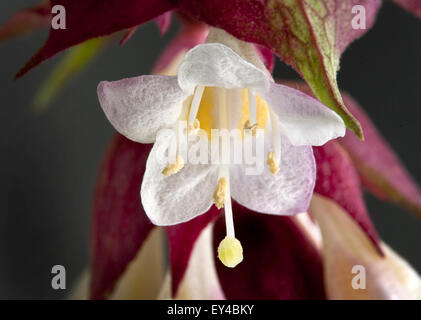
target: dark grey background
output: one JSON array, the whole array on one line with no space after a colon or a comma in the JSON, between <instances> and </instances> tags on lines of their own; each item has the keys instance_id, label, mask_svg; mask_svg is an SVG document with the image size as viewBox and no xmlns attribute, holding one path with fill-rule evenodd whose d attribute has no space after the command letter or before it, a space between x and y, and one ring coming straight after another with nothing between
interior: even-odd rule
<instances>
[{"instance_id":1,"label":"dark grey background","mask_svg":"<svg viewBox=\"0 0 421 320\"><path fill-rule=\"evenodd\" d=\"M30 111L31 100L39 85L57 60L47 62L17 82L12 81L13 75L42 44L48 34L45 30L0 45L0 109L1 118L0 148L1 152L0 187L0 298L64 298L66 291L54 291L50 285L52 265L59 264L66 266L69 288L89 262L89 239L91 199L99 165L105 149L114 131L100 109L96 95L96 85L101 80L115 80L125 77L148 73L154 61L166 43L177 32L175 24L162 41L155 25L149 24L142 27L125 46L112 45L85 72L69 85L48 111L40 115ZM416 179L421 182L421 157L419 137L421 54L421 22L391 3L385 3L374 28L364 37L353 44L343 56L339 78L340 87L353 95L366 109ZM368 195L367 200L370 211L382 237L417 269L421 271L421 256L419 248L421 223L405 211L391 204L380 202ZM0 23L4 22L15 10L38 3L38 0L0 1ZM278 60L276 70L276 76L290 79L297 78L295 72Z\"/></svg>"}]
</instances>

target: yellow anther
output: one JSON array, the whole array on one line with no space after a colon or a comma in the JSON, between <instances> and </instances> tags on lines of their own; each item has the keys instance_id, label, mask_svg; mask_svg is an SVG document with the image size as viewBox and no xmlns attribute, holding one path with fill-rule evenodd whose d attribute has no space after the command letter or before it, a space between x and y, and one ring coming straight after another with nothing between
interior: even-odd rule
<instances>
[{"instance_id":1,"label":"yellow anther","mask_svg":"<svg viewBox=\"0 0 421 320\"><path fill-rule=\"evenodd\" d=\"M200 130L200 123L198 119L195 119L193 125L188 127L187 130L187 135L190 135L196 133L199 128Z\"/></svg>"},{"instance_id":2,"label":"yellow anther","mask_svg":"<svg viewBox=\"0 0 421 320\"><path fill-rule=\"evenodd\" d=\"M181 156L177 154L176 156L176 160L175 162L168 165L162 172L162 174L166 176L170 176L179 172L184 166L184 160Z\"/></svg>"},{"instance_id":3,"label":"yellow anther","mask_svg":"<svg viewBox=\"0 0 421 320\"><path fill-rule=\"evenodd\" d=\"M269 169L273 175L276 175L280 168L278 163L275 159L275 156L273 151L272 151L268 153L268 156L267 163L269 167Z\"/></svg>"},{"instance_id":4,"label":"yellow anther","mask_svg":"<svg viewBox=\"0 0 421 320\"><path fill-rule=\"evenodd\" d=\"M216 206L219 209L223 208L224 206L226 196L227 188L227 178L223 177L221 178L220 178L213 194L213 199Z\"/></svg>"},{"instance_id":5,"label":"yellow anther","mask_svg":"<svg viewBox=\"0 0 421 320\"><path fill-rule=\"evenodd\" d=\"M218 247L218 257L223 264L228 267L233 268L243 261L243 249L239 240L232 237L226 236L220 243Z\"/></svg>"},{"instance_id":6,"label":"yellow anther","mask_svg":"<svg viewBox=\"0 0 421 320\"><path fill-rule=\"evenodd\" d=\"M250 132L253 136L256 136L257 130L259 127L259 125L257 123L253 124L251 124L249 120L247 120L244 125L244 129L246 132Z\"/></svg>"}]
</instances>

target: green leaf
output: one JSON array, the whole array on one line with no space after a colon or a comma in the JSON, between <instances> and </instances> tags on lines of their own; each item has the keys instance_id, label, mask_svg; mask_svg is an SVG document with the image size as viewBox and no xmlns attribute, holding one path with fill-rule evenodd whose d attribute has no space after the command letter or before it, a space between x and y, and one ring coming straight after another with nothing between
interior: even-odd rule
<instances>
[{"instance_id":1,"label":"green leaf","mask_svg":"<svg viewBox=\"0 0 421 320\"><path fill-rule=\"evenodd\" d=\"M33 107L36 111L41 112L46 110L53 100L69 82L89 64L93 61L109 41L109 38L105 37L103 38L97 38L90 40L70 49L61 59L55 68L54 68L35 95L33 101Z\"/></svg>"},{"instance_id":2,"label":"green leaf","mask_svg":"<svg viewBox=\"0 0 421 320\"><path fill-rule=\"evenodd\" d=\"M365 29L353 29L352 20L357 17L359 11L353 12L354 3L350 1L312 0L287 0L283 1L271 0L269 6L272 15L270 21L271 27L279 32L281 36L275 51L288 63L289 63L297 70L310 86L318 99L335 111L342 117L345 123L359 138L363 140L363 132L360 124L348 110L343 101L337 84L336 75L339 68L340 55L351 42L367 31L373 24L380 4L379 0L372 0L358 1L364 7Z\"/></svg>"}]
</instances>

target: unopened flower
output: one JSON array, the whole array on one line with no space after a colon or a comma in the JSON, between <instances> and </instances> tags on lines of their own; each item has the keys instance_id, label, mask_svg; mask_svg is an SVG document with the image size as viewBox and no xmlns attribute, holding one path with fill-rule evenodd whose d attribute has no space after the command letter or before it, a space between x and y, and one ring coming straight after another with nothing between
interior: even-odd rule
<instances>
[{"instance_id":1,"label":"unopened flower","mask_svg":"<svg viewBox=\"0 0 421 320\"><path fill-rule=\"evenodd\" d=\"M242 260L242 247L235 237L231 197L241 204L257 212L281 215L290 215L305 211L308 207L315 183L315 165L311 145L319 145L345 134L345 126L340 117L316 100L294 89L274 83L268 72L245 60L231 48L220 43L206 43L195 47L186 54L179 67L177 76L148 75L111 82L101 82L98 88L99 99L106 116L117 130L130 139L142 143L155 142L148 159L141 189L142 204L151 221L158 225L172 225L188 221L205 212L214 204L219 208L224 207L227 237L221 244L219 256L224 264L233 267ZM159 133L161 129L170 128L177 132L181 121L187 121L188 131L197 134L197 129L210 133L215 129L236 129L242 132L241 138L255 135L260 128L265 138L265 151L268 166L260 175L246 175L244 165L217 164L192 164L182 157L182 151L178 150L174 161L166 164L157 161L158 153L163 149L168 149L169 139L167 135ZM222 150L229 154L233 150Z\"/></svg>"},{"instance_id":2,"label":"unopened flower","mask_svg":"<svg viewBox=\"0 0 421 320\"><path fill-rule=\"evenodd\" d=\"M321 230L323 238L323 254L326 292L329 299L354 300L421 300L421 279L418 273L407 262L384 243L379 243L384 256L381 256L371 240L364 231L341 206L326 197L315 194L312 200L310 209Z\"/></svg>"}]
</instances>

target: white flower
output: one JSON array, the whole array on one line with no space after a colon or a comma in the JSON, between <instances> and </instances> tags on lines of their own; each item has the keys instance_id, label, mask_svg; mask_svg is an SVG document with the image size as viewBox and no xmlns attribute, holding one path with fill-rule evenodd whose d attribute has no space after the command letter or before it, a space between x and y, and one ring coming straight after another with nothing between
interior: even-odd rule
<instances>
[{"instance_id":1,"label":"white flower","mask_svg":"<svg viewBox=\"0 0 421 320\"><path fill-rule=\"evenodd\" d=\"M282 215L292 215L307 210L315 182L315 164L311 146L321 145L329 140L345 135L345 125L338 115L316 100L292 88L274 83L269 74L245 60L230 48L220 43L208 43L196 46L187 53L179 67L177 76L148 75L111 82L100 82L98 89L99 100L108 119L117 130L130 139L142 143L155 142L148 159L141 189L141 199L145 211L153 223L160 225L172 225L184 222L206 212L215 203L220 207L225 206L228 241L235 239L231 208L231 197L242 205L259 212ZM247 176L242 165L189 164L180 155L174 164L162 164L157 161L157 151L168 146L168 137L159 133L160 129L177 127L178 120L188 120L189 126L199 125L204 131L219 128L263 129L268 166L261 175Z\"/></svg>"}]
</instances>

